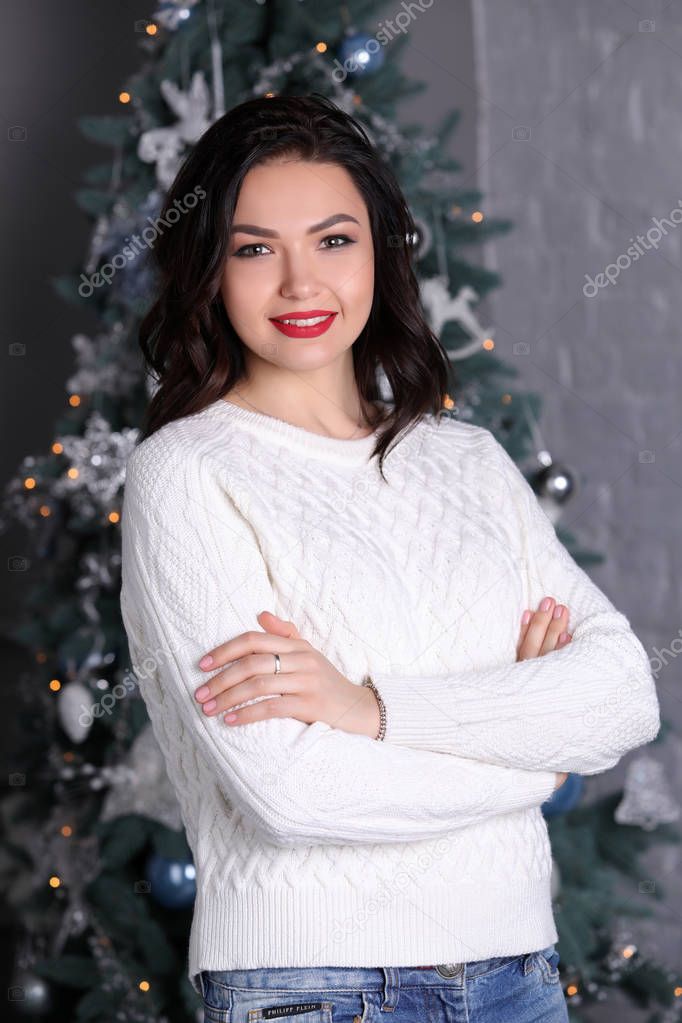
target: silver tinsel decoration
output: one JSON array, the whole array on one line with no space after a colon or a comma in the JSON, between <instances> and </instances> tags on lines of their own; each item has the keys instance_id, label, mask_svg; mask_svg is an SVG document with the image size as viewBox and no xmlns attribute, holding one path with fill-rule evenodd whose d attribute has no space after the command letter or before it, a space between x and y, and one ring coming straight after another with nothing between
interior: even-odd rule
<instances>
[{"instance_id":1,"label":"silver tinsel decoration","mask_svg":"<svg viewBox=\"0 0 682 1023\"><path fill-rule=\"evenodd\" d=\"M174 125L149 129L141 135L138 144L137 155L142 162L155 163L157 180L164 192L169 189L182 161L185 147L196 142L212 123L210 117L211 98L203 72L197 70L192 77L189 90L185 93L171 80L162 80L160 88L165 100L178 119Z\"/></svg>"},{"instance_id":2,"label":"silver tinsel decoration","mask_svg":"<svg viewBox=\"0 0 682 1023\"><path fill-rule=\"evenodd\" d=\"M176 31L181 24L190 16L191 10L198 2L198 0L162 0L158 8L153 15L153 20L161 25L169 31Z\"/></svg>"},{"instance_id":3,"label":"silver tinsel decoration","mask_svg":"<svg viewBox=\"0 0 682 1023\"><path fill-rule=\"evenodd\" d=\"M81 332L73 336L71 342L75 352L77 371L66 381L66 391L71 394L88 395L98 392L117 397L129 394L139 379L139 366L130 358L125 357L123 348L126 332L123 324L119 322L106 333L99 333L93 340Z\"/></svg>"},{"instance_id":4,"label":"silver tinsel decoration","mask_svg":"<svg viewBox=\"0 0 682 1023\"><path fill-rule=\"evenodd\" d=\"M126 814L138 814L156 821L175 831L181 831L183 826L178 801L167 775L163 755L154 736L151 725L147 724L135 739L124 761L112 769L109 778L111 787L101 812L101 819L105 821Z\"/></svg>"},{"instance_id":5,"label":"silver tinsel decoration","mask_svg":"<svg viewBox=\"0 0 682 1023\"><path fill-rule=\"evenodd\" d=\"M69 500L77 513L86 518L105 518L117 506L125 477L125 465L135 446L139 433L138 428L124 428L121 432L112 431L110 423L95 409L88 418L83 436L65 435L59 437L65 455L69 462L69 468L79 470L74 478L66 472L54 481L49 481L54 497L60 500L64 498Z\"/></svg>"},{"instance_id":6,"label":"silver tinsel decoration","mask_svg":"<svg viewBox=\"0 0 682 1023\"><path fill-rule=\"evenodd\" d=\"M680 816L680 807L665 776L663 765L647 753L643 753L635 758L628 766L624 786L623 798L614 813L614 819L621 824L637 825L648 831L654 830L659 824L676 822Z\"/></svg>"}]
</instances>

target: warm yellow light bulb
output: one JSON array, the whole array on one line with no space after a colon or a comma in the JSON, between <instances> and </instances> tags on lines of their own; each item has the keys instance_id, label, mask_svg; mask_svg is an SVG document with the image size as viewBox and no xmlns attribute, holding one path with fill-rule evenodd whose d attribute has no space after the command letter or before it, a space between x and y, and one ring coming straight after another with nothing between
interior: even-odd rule
<instances>
[{"instance_id":1,"label":"warm yellow light bulb","mask_svg":"<svg viewBox=\"0 0 682 1023\"><path fill-rule=\"evenodd\" d=\"M483 220L483 216L484 216L482 212L477 210L472 213L471 218L475 223L479 223Z\"/></svg>"},{"instance_id":2,"label":"warm yellow light bulb","mask_svg":"<svg viewBox=\"0 0 682 1023\"><path fill-rule=\"evenodd\" d=\"M50 876L49 883L51 887L56 888L60 886L61 882L59 877L55 876Z\"/></svg>"}]
</instances>

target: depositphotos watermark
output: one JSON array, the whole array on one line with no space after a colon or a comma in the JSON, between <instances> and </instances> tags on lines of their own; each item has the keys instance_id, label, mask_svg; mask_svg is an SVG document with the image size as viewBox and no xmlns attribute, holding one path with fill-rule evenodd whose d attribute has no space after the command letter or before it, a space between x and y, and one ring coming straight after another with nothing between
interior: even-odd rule
<instances>
[{"instance_id":1,"label":"depositphotos watermark","mask_svg":"<svg viewBox=\"0 0 682 1023\"><path fill-rule=\"evenodd\" d=\"M181 214L186 213L197 205L198 201L206 196L205 190L200 186L196 186L193 191L184 196L182 200L174 199L174 207L166 211L165 217L146 218L150 225L142 230L141 237L135 233L132 237L133 244L125 245L120 253L115 254L110 262L105 263L95 272L88 277L82 272L81 277L82 282L77 289L81 298L89 298L97 287L111 283L116 271L121 269L138 255L143 248L151 248L157 238L164 231L158 226L171 227L179 221Z\"/></svg>"},{"instance_id":2,"label":"depositphotos watermark","mask_svg":"<svg viewBox=\"0 0 682 1023\"><path fill-rule=\"evenodd\" d=\"M586 298L594 297L600 289L614 283L622 270L627 269L651 248L656 249L663 236L668 234L664 225L671 227L678 226L682 221L682 209L673 208L669 215L661 220L657 217L651 218L654 226L647 231L646 235L637 235L637 244L630 245L625 253L620 254L614 263L610 263L604 270L593 278L585 274L586 282L581 290ZM682 207L682 199L678 199L678 207ZM630 238L630 243L635 240Z\"/></svg>"},{"instance_id":3,"label":"depositphotos watermark","mask_svg":"<svg viewBox=\"0 0 682 1023\"><path fill-rule=\"evenodd\" d=\"M433 6L434 0L402 0L401 9L393 19L385 20L379 23L381 27L373 38L367 39L366 43L355 54L364 51L370 56L377 52L390 41L399 32L405 34L411 21L415 20L417 15L428 10ZM336 66L331 75L335 82L340 84L351 74L364 69L355 56L351 56L342 63L336 57L334 62Z\"/></svg>"},{"instance_id":4,"label":"depositphotos watermark","mask_svg":"<svg viewBox=\"0 0 682 1023\"><path fill-rule=\"evenodd\" d=\"M111 715L117 702L133 691L142 681L154 676L163 660L165 652L162 647L149 652L140 665L132 664L132 671L126 669L122 681L117 683L96 702L88 706L82 703L78 721L83 728L92 726L94 719L102 717L106 714Z\"/></svg>"}]
</instances>

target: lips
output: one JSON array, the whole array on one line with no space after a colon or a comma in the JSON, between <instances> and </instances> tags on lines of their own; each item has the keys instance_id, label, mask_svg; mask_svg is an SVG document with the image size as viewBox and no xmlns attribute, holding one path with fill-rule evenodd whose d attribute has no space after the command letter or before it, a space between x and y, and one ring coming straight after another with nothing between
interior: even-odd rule
<instances>
[{"instance_id":1,"label":"lips","mask_svg":"<svg viewBox=\"0 0 682 1023\"><path fill-rule=\"evenodd\" d=\"M278 317L270 318L273 319L281 320L290 319L303 319L330 315L333 311L320 309L312 309L314 310L293 311L281 313Z\"/></svg>"},{"instance_id":2,"label":"lips","mask_svg":"<svg viewBox=\"0 0 682 1023\"><path fill-rule=\"evenodd\" d=\"M294 338L315 338L326 332L334 321L337 313L324 310L313 310L301 312L288 313L276 318L270 318L275 327L286 336ZM281 321L285 319L300 319L315 318L325 315L325 319L313 325L301 326L291 323L287 324Z\"/></svg>"}]
</instances>

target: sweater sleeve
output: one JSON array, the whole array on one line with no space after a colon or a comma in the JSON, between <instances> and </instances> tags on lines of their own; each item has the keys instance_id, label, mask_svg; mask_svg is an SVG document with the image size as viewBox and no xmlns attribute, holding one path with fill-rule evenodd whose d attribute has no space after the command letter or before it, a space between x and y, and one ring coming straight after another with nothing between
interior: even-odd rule
<instances>
[{"instance_id":1,"label":"sweater sleeve","mask_svg":"<svg viewBox=\"0 0 682 1023\"><path fill-rule=\"evenodd\" d=\"M535 610L545 595L568 607L571 642L566 647L532 659L504 663L484 670L459 672L437 677L406 676L396 672L371 673L386 706L387 722L386 741L415 748L470 757L493 764L533 770L551 770L593 775L613 767L625 753L654 739L660 728L659 708L654 680L645 650L626 619L571 557L519 468L490 431L479 428L486 436L486 456L491 458L500 487L495 501L515 551L513 562L523 574L525 606Z\"/></svg>"},{"instance_id":2,"label":"sweater sleeve","mask_svg":"<svg viewBox=\"0 0 682 1023\"><path fill-rule=\"evenodd\" d=\"M405 842L435 837L505 812L540 806L554 790L555 773L487 764L435 752L401 748L315 722L309 725L292 718L275 718L229 727L220 716L205 716L193 693L208 677L197 665L204 652L244 631L259 630L256 615L262 608L278 609L266 565L251 526L231 500L217 474L208 471L194 453L172 469L172 489L151 485L135 459L138 448L128 460L122 517L122 574L121 609L133 666L157 738L182 805L202 798L201 775L208 773L230 805L243 813L265 840L276 845Z\"/></svg>"}]
</instances>

